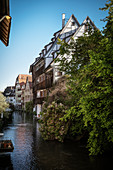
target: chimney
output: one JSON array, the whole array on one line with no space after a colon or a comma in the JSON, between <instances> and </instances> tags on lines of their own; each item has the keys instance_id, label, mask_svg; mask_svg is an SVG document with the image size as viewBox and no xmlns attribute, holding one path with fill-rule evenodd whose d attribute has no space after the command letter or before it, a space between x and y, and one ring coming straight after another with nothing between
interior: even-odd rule
<instances>
[{"instance_id":1,"label":"chimney","mask_svg":"<svg viewBox=\"0 0 113 170\"><path fill-rule=\"evenodd\" d=\"M62 16L62 28L64 28L65 24L65 13L63 13Z\"/></svg>"}]
</instances>

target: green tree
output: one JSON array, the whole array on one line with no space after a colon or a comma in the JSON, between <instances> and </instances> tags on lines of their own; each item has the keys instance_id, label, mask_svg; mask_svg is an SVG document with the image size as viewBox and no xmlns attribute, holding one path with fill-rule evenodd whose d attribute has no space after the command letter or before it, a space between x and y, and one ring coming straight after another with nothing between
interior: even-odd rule
<instances>
[{"instance_id":1,"label":"green tree","mask_svg":"<svg viewBox=\"0 0 113 170\"><path fill-rule=\"evenodd\" d=\"M10 107L9 106L7 102L6 103L6 99L0 91L0 118L1 116L1 115L4 111L5 113L6 108ZM5 115L5 114L4 113L4 115Z\"/></svg>"},{"instance_id":2,"label":"green tree","mask_svg":"<svg viewBox=\"0 0 113 170\"><path fill-rule=\"evenodd\" d=\"M103 20L104 22L108 22L107 23L103 31L103 32L107 38L108 38L113 41L113 0L108 0L107 2L109 3L106 3L104 8L100 8L100 10L104 10L104 11L108 10L108 16L106 16Z\"/></svg>"},{"instance_id":3,"label":"green tree","mask_svg":"<svg viewBox=\"0 0 113 170\"><path fill-rule=\"evenodd\" d=\"M108 147L109 147L113 146L113 94L113 45L109 42L108 38L103 38L100 42L100 44L96 50L96 52L92 51L89 51L90 58L90 62L89 65L84 67L84 70L82 70L84 76L82 80L83 84L82 86L83 94L80 98L79 104L81 114L83 115L84 124L87 128L89 131L89 137L88 141L89 143L88 145L90 153L96 155L108 149Z\"/></svg>"},{"instance_id":4,"label":"green tree","mask_svg":"<svg viewBox=\"0 0 113 170\"><path fill-rule=\"evenodd\" d=\"M0 132L3 124L3 122L1 118L1 114L3 114L3 117L8 117L8 112L5 112L6 110L9 106L7 102L6 103L6 99L2 93L0 91Z\"/></svg>"},{"instance_id":5,"label":"green tree","mask_svg":"<svg viewBox=\"0 0 113 170\"><path fill-rule=\"evenodd\" d=\"M71 97L69 102L70 106L69 110L67 110L67 114L63 116L65 120L71 121L71 125L69 130L69 134L67 135L75 137L78 135L80 135L85 134L86 130L86 127L84 126L83 115L80 111L80 98L85 95L84 94L83 88L84 84L83 80L84 76L84 66L88 66L88 65L91 61L90 62L89 50L91 50L91 49L95 51L98 46L99 46L99 42L102 38L100 31L96 30L95 29L93 33L91 29L89 29L88 32L88 36L85 34L81 37L76 40L76 42L72 39L70 44L68 44L64 41L60 41L61 46L60 49L60 58L57 59L56 62L60 62L60 70L62 71L66 71L64 72L70 76L68 76L68 80L67 87L68 93Z\"/></svg>"},{"instance_id":6,"label":"green tree","mask_svg":"<svg viewBox=\"0 0 113 170\"><path fill-rule=\"evenodd\" d=\"M71 129L72 134L80 134L84 132L85 129L89 134L88 143L88 147L91 155L95 155L100 154L105 151L113 148L113 89L113 42L113 2L112 0L107 4L105 4L105 8L102 8L102 10L109 10L109 15L106 19L107 23L103 31L103 35L96 29L93 33L90 29L88 32L88 35L81 36L75 43L73 39L69 45L65 41L60 41L61 46L60 49L60 58L57 59L56 62L60 62L60 67L61 71L65 71L65 73L69 75L68 91L71 96L71 105L69 110L67 110L67 114L62 118L66 120L71 120L73 126L70 126L70 131Z\"/></svg>"},{"instance_id":7,"label":"green tree","mask_svg":"<svg viewBox=\"0 0 113 170\"><path fill-rule=\"evenodd\" d=\"M85 95L81 97L80 101L80 105L81 111L83 115L83 119L86 127L88 127L89 131L88 147L89 147L90 154L95 155L96 155L103 152L107 150L111 150L113 147L113 42L113 2L112 0L107 2L110 2L106 4L105 3L105 8L102 8L102 10L109 10L108 14L110 15L106 17L106 19L107 23L103 31L104 35L101 41L99 41L99 45L96 49L96 51L92 50L89 51L90 60L90 64L86 67L84 69L84 75L85 75L83 80L84 84L83 88L84 94Z\"/></svg>"}]
</instances>

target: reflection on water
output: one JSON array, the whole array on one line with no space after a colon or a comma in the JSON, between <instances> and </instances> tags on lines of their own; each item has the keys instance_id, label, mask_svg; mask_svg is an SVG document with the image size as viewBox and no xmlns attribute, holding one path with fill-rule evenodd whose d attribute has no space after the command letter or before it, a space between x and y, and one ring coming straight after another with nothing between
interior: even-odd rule
<instances>
[{"instance_id":1,"label":"reflection on water","mask_svg":"<svg viewBox=\"0 0 113 170\"><path fill-rule=\"evenodd\" d=\"M76 143L71 141L67 141L63 144L60 143L55 141L44 141L41 137L39 130L39 124L33 120L33 118L26 114L22 113L15 112L14 114L13 112L13 117L12 124L9 124L4 130L4 136L0 138L1 139L11 139L14 145L14 150L12 153L4 154L0 153L0 170L8 170L6 169L15 170L108 170L113 168L112 162L113 158L113 157L90 158L88 155L87 150L82 146Z\"/></svg>"}]
</instances>

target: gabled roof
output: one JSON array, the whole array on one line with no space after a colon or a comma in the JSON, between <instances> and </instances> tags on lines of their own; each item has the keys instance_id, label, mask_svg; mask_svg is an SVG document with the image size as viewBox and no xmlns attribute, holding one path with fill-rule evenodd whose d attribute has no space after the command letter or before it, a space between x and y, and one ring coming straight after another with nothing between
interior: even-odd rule
<instances>
[{"instance_id":1,"label":"gabled roof","mask_svg":"<svg viewBox=\"0 0 113 170\"><path fill-rule=\"evenodd\" d=\"M11 27L11 16L9 14L9 0L0 0L0 39L7 47L9 43L10 25Z\"/></svg>"},{"instance_id":2,"label":"gabled roof","mask_svg":"<svg viewBox=\"0 0 113 170\"><path fill-rule=\"evenodd\" d=\"M94 29L98 29L89 17L88 15L86 18L80 26L73 36L74 38L76 36L83 26L86 26L88 22ZM85 32L84 31L84 33L85 33Z\"/></svg>"},{"instance_id":3,"label":"gabled roof","mask_svg":"<svg viewBox=\"0 0 113 170\"><path fill-rule=\"evenodd\" d=\"M28 78L28 80L32 82L32 75L24 74L19 74L17 78L16 79L15 85L17 82L17 80L19 84L24 83L26 83L26 79Z\"/></svg>"},{"instance_id":4,"label":"gabled roof","mask_svg":"<svg viewBox=\"0 0 113 170\"><path fill-rule=\"evenodd\" d=\"M67 38L67 36L69 40L70 38L73 34L78 28L80 24L79 23L76 18L75 18L73 14L72 14L65 26L63 27L61 31L59 31L59 34L55 40L53 44L45 55L44 57L49 59L46 59L46 62L45 67L47 67L52 61L52 55L53 51L52 53L53 49L56 53L58 50L57 48L56 51L54 47L57 45L58 39L58 38L63 39ZM75 25L72 24L73 22L74 24ZM67 35L68 32L69 35ZM56 59L56 56L55 57Z\"/></svg>"},{"instance_id":5,"label":"gabled roof","mask_svg":"<svg viewBox=\"0 0 113 170\"><path fill-rule=\"evenodd\" d=\"M83 35L83 33L85 33L85 29L84 32L81 31L81 30L83 26L86 26L87 25L87 21L94 29L99 29L95 26L95 24L92 22L92 20L89 18L89 16L87 16L81 25L78 28L75 33L71 37L75 38L74 37L78 37ZM50 63L50 65L55 61L54 60ZM69 39L68 43L70 43L71 39ZM88 21L90 21L89 23ZM81 33L79 34L79 33ZM78 35L79 34L79 36ZM80 35L81 34L81 35ZM57 56L58 57L58 56Z\"/></svg>"},{"instance_id":6,"label":"gabled roof","mask_svg":"<svg viewBox=\"0 0 113 170\"><path fill-rule=\"evenodd\" d=\"M85 20L84 19L83 24L84 22L89 20L91 25L96 29L98 29L95 25L93 21L92 23L92 21L89 17L88 15Z\"/></svg>"},{"instance_id":7,"label":"gabled roof","mask_svg":"<svg viewBox=\"0 0 113 170\"><path fill-rule=\"evenodd\" d=\"M64 32L72 18L76 21L75 22L78 26L79 28L80 25L78 21L73 14L72 14L68 21L60 33L61 34Z\"/></svg>"},{"instance_id":8,"label":"gabled roof","mask_svg":"<svg viewBox=\"0 0 113 170\"><path fill-rule=\"evenodd\" d=\"M68 41L69 42L71 37L75 37L77 35L82 36L84 32L83 27L87 25L88 21L90 23L92 27L97 29L97 28L90 18L89 17L88 15L86 18L81 25L80 25L78 21L73 14L72 14L65 26L60 30L53 34L54 36L51 40L53 41L46 45L45 45L44 49L45 48L50 44L53 43L52 44L46 53L43 57L43 59L46 58L44 59L49 58L47 57L54 53L54 51L52 52L53 49L57 42L57 39L61 37L63 35L68 32L69 34L70 35L65 37L67 38L68 37L67 41L66 42ZM40 61L42 57L39 57L38 60L37 60L30 66L30 70L32 73L32 69L33 65ZM71 33L67 30L69 30L68 27L71 26L71 23L74 23L74 26L72 30L71 29L72 33L70 34ZM45 70L47 70L53 61L54 60L48 61L49 64L47 64ZM58 38L55 38L55 35L56 37ZM64 38L63 38L64 40L66 39ZM82 32L81 30L82 27ZM56 39L54 40L54 38Z\"/></svg>"},{"instance_id":9,"label":"gabled roof","mask_svg":"<svg viewBox=\"0 0 113 170\"><path fill-rule=\"evenodd\" d=\"M47 54L50 50L54 44L54 43L56 43L56 41L57 39L60 35L63 34L66 28L68 27L68 24L71 22L72 18L76 24L78 28L80 25L78 21L72 13L71 17L69 19L65 26L60 30L56 32L53 34L53 38L51 38L51 42L44 46L44 49L42 49L41 53L38 54L41 55L43 51L47 46L51 45L48 51L47 51ZM39 62L36 60L36 62L33 63L36 64L36 62ZM56 34L58 34L56 39ZM52 45L51 45L52 44ZM31 69L30 69L31 70Z\"/></svg>"}]
</instances>

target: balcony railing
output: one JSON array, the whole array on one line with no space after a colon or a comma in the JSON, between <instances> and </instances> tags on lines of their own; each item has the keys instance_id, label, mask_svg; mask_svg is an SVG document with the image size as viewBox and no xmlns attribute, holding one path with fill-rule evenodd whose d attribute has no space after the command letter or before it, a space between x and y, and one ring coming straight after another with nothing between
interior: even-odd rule
<instances>
[{"instance_id":1,"label":"balcony railing","mask_svg":"<svg viewBox=\"0 0 113 170\"><path fill-rule=\"evenodd\" d=\"M43 89L51 88L53 84L53 77L52 77L48 79L47 79L42 82L39 83L34 86L33 91L37 92L36 91L38 90Z\"/></svg>"},{"instance_id":2,"label":"balcony railing","mask_svg":"<svg viewBox=\"0 0 113 170\"><path fill-rule=\"evenodd\" d=\"M35 86L36 90L45 89L46 87L45 79L44 81L39 83Z\"/></svg>"}]
</instances>

